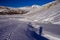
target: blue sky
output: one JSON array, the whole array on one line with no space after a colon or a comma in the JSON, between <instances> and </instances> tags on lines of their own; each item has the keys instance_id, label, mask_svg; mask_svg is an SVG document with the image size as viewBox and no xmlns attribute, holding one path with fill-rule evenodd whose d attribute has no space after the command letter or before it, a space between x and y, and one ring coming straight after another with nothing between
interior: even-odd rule
<instances>
[{"instance_id":1,"label":"blue sky","mask_svg":"<svg viewBox=\"0 0 60 40\"><path fill-rule=\"evenodd\" d=\"M35 4L38 5L42 5L52 1L55 1L53 0L0 0L0 6L8 6L13 7L17 7L30 6Z\"/></svg>"}]
</instances>

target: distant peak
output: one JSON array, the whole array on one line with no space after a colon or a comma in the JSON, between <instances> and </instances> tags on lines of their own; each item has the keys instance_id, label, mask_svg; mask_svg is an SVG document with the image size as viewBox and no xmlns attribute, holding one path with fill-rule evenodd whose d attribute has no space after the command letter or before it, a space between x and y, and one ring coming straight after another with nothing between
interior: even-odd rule
<instances>
[{"instance_id":1,"label":"distant peak","mask_svg":"<svg viewBox=\"0 0 60 40\"><path fill-rule=\"evenodd\" d=\"M42 6L39 5L32 5L32 7L36 7L37 8Z\"/></svg>"}]
</instances>

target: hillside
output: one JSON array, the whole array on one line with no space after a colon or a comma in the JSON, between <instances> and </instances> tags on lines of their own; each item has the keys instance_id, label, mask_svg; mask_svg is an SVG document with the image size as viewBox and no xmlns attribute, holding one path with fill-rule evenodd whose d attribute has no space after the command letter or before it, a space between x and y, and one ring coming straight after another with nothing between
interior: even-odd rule
<instances>
[{"instance_id":1,"label":"hillside","mask_svg":"<svg viewBox=\"0 0 60 40\"><path fill-rule=\"evenodd\" d=\"M9 14L7 15L19 14L24 14L28 12L28 11L23 10L15 8L3 6L0 6L0 15L5 15Z\"/></svg>"},{"instance_id":2,"label":"hillside","mask_svg":"<svg viewBox=\"0 0 60 40\"><path fill-rule=\"evenodd\" d=\"M39 23L52 23L52 24L60 24L60 1L58 0L51 2L41 6L40 5L32 5L32 6L27 6L27 7L18 7L19 8L5 7L5 6L0 6L0 13L1 15L7 15L8 14L8 15L13 15L13 14L23 14L23 16L25 17L25 19L22 19L27 21L27 20L32 21L32 22L39 22ZM27 20L26 20L27 19Z\"/></svg>"},{"instance_id":3,"label":"hillside","mask_svg":"<svg viewBox=\"0 0 60 40\"><path fill-rule=\"evenodd\" d=\"M37 8L29 10L31 11L29 12L24 16L27 16L28 19L32 21L44 23L51 23L56 24L60 24L60 2L55 1L48 3L40 7L39 5Z\"/></svg>"}]
</instances>

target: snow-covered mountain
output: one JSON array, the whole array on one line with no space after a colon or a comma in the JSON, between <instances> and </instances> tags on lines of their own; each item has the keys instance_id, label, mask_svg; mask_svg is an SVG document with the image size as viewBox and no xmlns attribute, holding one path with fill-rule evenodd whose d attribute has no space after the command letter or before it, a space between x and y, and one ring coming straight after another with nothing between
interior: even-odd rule
<instances>
[{"instance_id":1,"label":"snow-covered mountain","mask_svg":"<svg viewBox=\"0 0 60 40\"><path fill-rule=\"evenodd\" d=\"M10 7L0 6L0 14L4 15L5 14L24 14L28 12L28 11L23 10L15 8Z\"/></svg>"},{"instance_id":2,"label":"snow-covered mountain","mask_svg":"<svg viewBox=\"0 0 60 40\"><path fill-rule=\"evenodd\" d=\"M46 23L47 23L60 24L60 2L58 1L55 1L48 3L44 5L36 7L34 5L33 8L25 15L28 16L27 18L30 20L37 22Z\"/></svg>"},{"instance_id":3,"label":"snow-covered mountain","mask_svg":"<svg viewBox=\"0 0 60 40\"><path fill-rule=\"evenodd\" d=\"M24 7L13 8L9 7L0 6L0 14L24 14L25 18L31 21L36 22L47 23L60 24L60 0L56 0L56 1L51 2L41 6L39 5L35 5Z\"/></svg>"}]
</instances>

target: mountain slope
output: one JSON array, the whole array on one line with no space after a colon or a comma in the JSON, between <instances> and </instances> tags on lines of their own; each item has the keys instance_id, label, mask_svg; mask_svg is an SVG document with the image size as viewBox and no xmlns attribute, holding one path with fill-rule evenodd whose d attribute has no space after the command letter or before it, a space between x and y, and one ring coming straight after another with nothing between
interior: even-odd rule
<instances>
[{"instance_id":1,"label":"mountain slope","mask_svg":"<svg viewBox=\"0 0 60 40\"><path fill-rule=\"evenodd\" d=\"M31 11L29 12L24 16L27 16L28 19L32 21L44 23L51 23L56 24L60 24L59 21L60 23L60 2L54 1L52 2L51 2L40 7L33 9L29 10Z\"/></svg>"},{"instance_id":2,"label":"mountain slope","mask_svg":"<svg viewBox=\"0 0 60 40\"><path fill-rule=\"evenodd\" d=\"M60 24L60 1L58 0L51 2L41 6L37 5L35 5L24 7L15 8L7 7L0 7L0 14L24 14L22 15L26 18L22 20L26 20L26 19L33 22L46 23L47 23Z\"/></svg>"},{"instance_id":3,"label":"mountain slope","mask_svg":"<svg viewBox=\"0 0 60 40\"><path fill-rule=\"evenodd\" d=\"M10 7L0 6L0 14L3 15L10 14L8 15L17 14L24 14L28 12L28 11L23 10L15 8Z\"/></svg>"}]
</instances>

